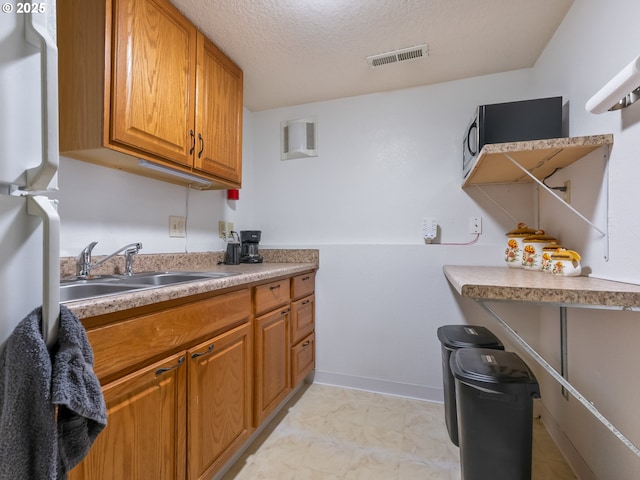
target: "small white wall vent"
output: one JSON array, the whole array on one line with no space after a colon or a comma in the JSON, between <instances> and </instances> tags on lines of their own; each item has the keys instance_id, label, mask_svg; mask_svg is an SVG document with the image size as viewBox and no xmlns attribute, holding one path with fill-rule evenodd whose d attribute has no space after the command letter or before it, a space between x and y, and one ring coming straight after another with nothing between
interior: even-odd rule
<instances>
[{"instance_id":1,"label":"small white wall vent","mask_svg":"<svg viewBox=\"0 0 640 480\"><path fill-rule=\"evenodd\" d=\"M314 117L305 118L281 122L281 160L285 160L318 156L317 133L317 119Z\"/></svg>"},{"instance_id":2,"label":"small white wall vent","mask_svg":"<svg viewBox=\"0 0 640 480\"><path fill-rule=\"evenodd\" d=\"M376 67L389 64L418 59L428 56L428 44L419 45L380 54L373 55L366 57L369 65L372 67Z\"/></svg>"}]
</instances>

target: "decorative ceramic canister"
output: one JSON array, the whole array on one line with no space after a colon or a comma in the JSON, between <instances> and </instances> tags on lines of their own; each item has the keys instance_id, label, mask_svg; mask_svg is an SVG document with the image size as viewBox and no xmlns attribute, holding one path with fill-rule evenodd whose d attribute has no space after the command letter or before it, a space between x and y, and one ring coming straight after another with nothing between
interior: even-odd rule
<instances>
[{"instance_id":1,"label":"decorative ceramic canister","mask_svg":"<svg viewBox=\"0 0 640 480\"><path fill-rule=\"evenodd\" d=\"M570 276L578 276L581 274L580 255L575 251L559 248L550 255L551 268L550 273L555 275Z\"/></svg>"},{"instance_id":2,"label":"decorative ceramic canister","mask_svg":"<svg viewBox=\"0 0 640 480\"><path fill-rule=\"evenodd\" d=\"M551 256L555 251L559 249L564 249L561 245L553 244L542 248L542 252L541 269L543 272L550 273L552 269Z\"/></svg>"},{"instance_id":3,"label":"decorative ceramic canister","mask_svg":"<svg viewBox=\"0 0 640 480\"><path fill-rule=\"evenodd\" d=\"M515 229L507 233L507 247L505 251L505 261L508 267L515 268L522 268L522 250L523 246L522 243L523 239L535 233L535 229L528 228L526 224L520 222Z\"/></svg>"},{"instance_id":4,"label":"decorative ceramic canister","mask_svg":"<svg viewBox=\"0 0 640 480\"><path fill-rule=\"evenodd\" d=\"M543 230L538 230L532 235L528 236L523 239L522 258L522 265L525 270L542 270L542 261L543 249L550 246L557 245L557 241L554 237L547 236Z\"/></svg>"}]
</instances>

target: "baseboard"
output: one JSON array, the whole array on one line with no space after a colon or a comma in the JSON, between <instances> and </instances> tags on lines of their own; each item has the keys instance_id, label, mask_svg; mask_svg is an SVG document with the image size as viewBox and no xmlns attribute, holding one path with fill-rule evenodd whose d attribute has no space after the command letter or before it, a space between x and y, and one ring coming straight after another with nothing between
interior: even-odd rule
<instances>
[{"instance_id":1,"label":"baseboard","mask_svg":"<svg viewBox=\"0 0 640 480\"><path fill-rule=\"evenodd\" d=\"M443 392L442 387L436 388L390 381L321 371L316 370L313 382L320 384L335 386L378 393L441 403L443 403Z\"/></svg>"}]
</instances>

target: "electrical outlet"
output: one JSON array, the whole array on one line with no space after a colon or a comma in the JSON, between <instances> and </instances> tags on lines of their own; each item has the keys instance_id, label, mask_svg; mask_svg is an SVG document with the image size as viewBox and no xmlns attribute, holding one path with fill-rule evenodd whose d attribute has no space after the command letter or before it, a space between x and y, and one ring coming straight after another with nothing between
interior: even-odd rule
<instances>
[{"instance_id":1,"label":"electrical outlet","mask_svg":"<svg viewBox=\"0 0 640 480\"><path fill-rule=\"evenodd\" d=\"M469 217L469 233L474 234L481 234L482 232L482 218L478 216L476 217Z\"/></svg>"},{"instance_id":2,"label":"electrical outlet","mask_svg":"<svg viewBox=\"0 0 640 480\"><path fill-rule=\"evenodd\" d=\"M185 217L179 216L169 216L169 237L186 237L186 221Z\"/></svg>"},{"instance_id":3,"label":"electrical outlet","mask_svg":"<svg viewBox=\"0 0 640 480\"><path fill-rule=\"evenodd\" d=\"M426 241L430 242L434 240L437 236L438 227L437 220L432 217L424 217L422 224L422 231L423 237Z\"/></svg>"},{"instance_id":4,"label":"electrical outlet","mask_svg":"<svg viewBox=\"0 0 640 480\"><path fill-rule=\"evenodd\" d=\"M218 223L219 229L219 238L226 238L227 228L227 222L223 221L219 221Z\"/></svg>"},{"instance_id":5,"label":"electrical outlet","mask_svg":"<svg viewBox=\"0 0 640 480\"><path fill-rule=\"evenodd\" d=\"M564 186L565 190L563 193L563 198L566 203L570 203L571 201L571 182L572 181L568 180L564 182Z\"/></svg>"},{"instance_id":6,"label":"electrical outlet","mask_svg":"<svg viewBox=\"0 0 640 480\"><path fill-rule=\"evenodd\" d=\"M232 222L226 222L226 231L230 236L230 232L234 230L234 223Z\"/></svg>"}]
</instances>

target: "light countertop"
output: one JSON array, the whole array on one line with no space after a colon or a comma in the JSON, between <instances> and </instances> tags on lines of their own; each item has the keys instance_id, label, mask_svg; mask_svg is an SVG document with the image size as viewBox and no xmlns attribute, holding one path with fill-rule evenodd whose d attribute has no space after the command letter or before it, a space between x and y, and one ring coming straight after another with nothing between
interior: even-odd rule
<instances>
[{"instance_id":1,"label":"light countertop","mask_svg":"<svg viewBox=\"0 0 640 480\"><path fill-rule=\"evenodd\" d=\"M224 272L238 273L236 275L195 281L87 299L63 304L81 319L93 317L204 293L266 281L275 278L293 275L319 269L317 251L308 251L312 255L301 255L299 249L288 254L275 252L265 256L265 263L231 265L217 264L218 256L200 254L168 255L153 255L152 261L139 262L146 266L139 271L154 270Z\"/></svg>"},{"instance_id":2,"label":"light countertop","mask_svg":"<svg viewBox=\"0 0 640 480\"><path fill-rule=\"evenodd\" d=\"M445 265L442 270L450 283L460 295L481 300L496 300L568 305L616 308L640 308L640 285L612 281L583 276L575 277L566 277L514 268L502 267Z\"/></svg>"}]
</instances>

